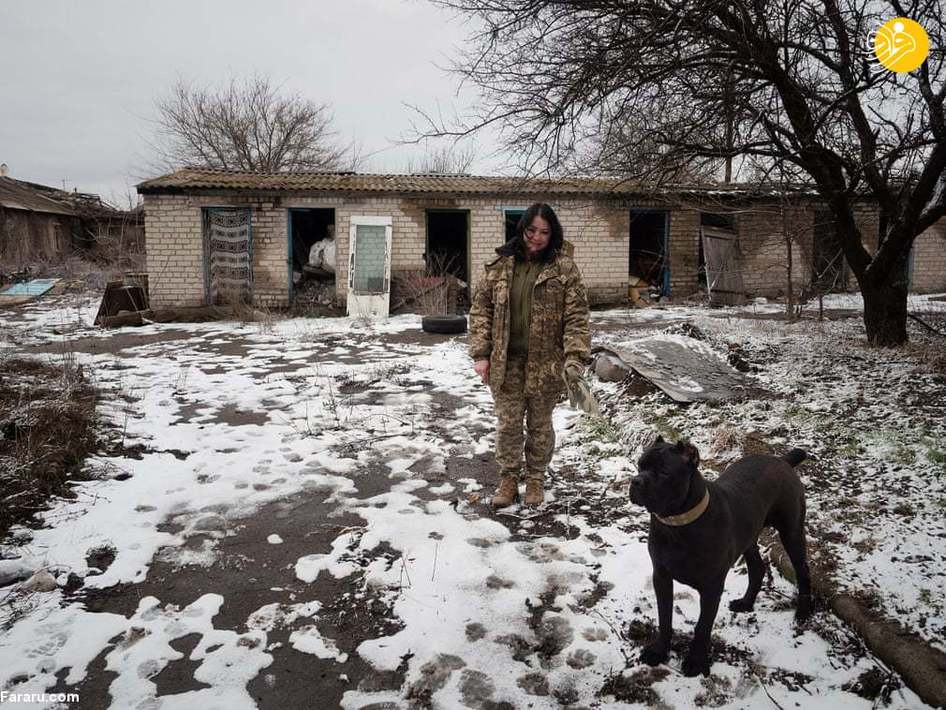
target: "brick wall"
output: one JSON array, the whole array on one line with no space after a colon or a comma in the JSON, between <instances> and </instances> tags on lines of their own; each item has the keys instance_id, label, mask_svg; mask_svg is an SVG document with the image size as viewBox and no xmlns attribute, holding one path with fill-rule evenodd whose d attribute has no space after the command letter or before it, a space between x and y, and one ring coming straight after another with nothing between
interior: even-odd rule
<instances>
[{"instance_id":1,"label":"brick wall","mask_svg":"<svg viewBox=\"0 0 946 710\"><path fill-rule=\"evenodd\" d=\"M272 201L249 201L245 199L195 196L145 195L145 240L150 302L153 307L196 306L206 304L205 263L203 228L203 209L211 207L237 207L250 209L252 222L253 290L254 304L269 306L288 306L287 223L287 210L275 207Z\"/></svg>"},{"instance_id":2,"label":"brick wall","mask_svg":"<svg viewBox=\"0 0 946 710\"><path fill-rule=\"evenodd\" d=\"M812 270L812 243L814 223L814 211L810 206L786 205L784 211L778 202L754 204L748 209L741 210L734 216L742 258L742 275L744 288L751 294L772 296L786 293L789 273L789 245L791 248L791 276L793 292L797 295L802 287L810 282Z\"/></svg>"},{"instance_id":3,"label":"brick wall","mask_svg":"<svg viewBox=\"0 0 946 710\"><path fill-rule=\"evenodd\" d=\"M426 246L426 209L468 210L470 235L468 266L473 288L482 277L484 264L493 259L505 236L504 209L526 209L534 198L488 197L429 198L331 195L258 199L241 197L145 195L147 262L152 304L157 307L199 305L205 302L202 208L215 206L249 207L252 211L253 237L253 291L255 304L276 307L289 305L288 218L289 208L331 208L335 210L336 239L336 297L343 304L347 295L350 221L353 216L388 216L393 219L392 272L423 269ZM673 297L684 297L698 291L700 205L689 203L662 204L652 201L564 199L538 195L553 205L562 223L566 238L575 246L575 258L593 303L620 303L627 295L630 209L657 208L670 210L669 256ZM735 219L743 260L743 280L748 292L768 294L784 291L786 251L778 202L736 210ZM917 240L914 273L916 288L945 291L946 230L941 223ZM793 238L793 282L800 288L811 276L813 206L790 206L788 221ZM877 217L871 208L858 209L858 222L876 245ZM701 207L707 211L722 212L720 207Z\"/></svg>"},{"instance_id":4,"label":"brick wall","mask_svg":"<svg viewBox=\"0 0 946 710\"><path fill-rule=\"evenodd\" d=\"M204 267L201 210L200 205L192 198L186 196L148 195L144 199L145 219L145 240L150 302L152 306L158 308L174 306L197 306L205 303Z\"/></svg>"},{"instance_id":5,"label":"brick wall","mask_svg":"<svg viewBox=\"0 0 946 710\"><path fill-rule=\"evenodd\" d=\"M912 267L911 290L920 293L931 293L946 292L946 218L944 218L918 236L914 241L912 257Z\"/></svg>"},{"instance_id":6,"label":"brick wall","mask_svg":"<svg viewBox=\"0 0 946 710\"><path fill-rule=\"evenodd\" d=\"M689 207L681 206L670 210L669 240L670 286L672 297L687 297L699 289L698 277L700 226L700 212Z\"/></svg>"},{"instance_id":7,"label":"brick wall","mask_svg":"<svg viewBox=\"0 0 946 710\"><path fill-rule=\"evenodd\" d=\"M362 199L349 199L336 211L337 239L337 296L340 302L346 300L350 220L352 216L391 216L393 225L392 252L392 272L423 269L426 246L426 210L431 209L454 209L468 211L470 236L468 264L472 288L476 287L484 272L484 265L496 258L495 249L505 241L505 209L526 209L533 201L508 198L461 198L437 199L386 197L373 197ZM576 260L593 302L614 302L626 297L628 248L627 237L628 210L614 208L587 200L550 200L561 220L566 239L574 244Z\"/></svg>"}]
</instances>

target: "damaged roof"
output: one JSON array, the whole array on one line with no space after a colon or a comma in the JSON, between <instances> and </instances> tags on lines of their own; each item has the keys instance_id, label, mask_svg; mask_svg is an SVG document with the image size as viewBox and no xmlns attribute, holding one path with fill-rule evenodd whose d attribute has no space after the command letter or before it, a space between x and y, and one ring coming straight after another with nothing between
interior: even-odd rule
<instances>
[{"instance_id":1,"label":"damaged roof","mask_svg":"<svg viewBox=\"0 0 946 710\"><path fill-rule=\"evenodd\" d=\"M0 206L9 209L73 216L76 212L72 205L52 197L46 194L31 183L25 183L6 176L0 176Z\"/></svg>"},{"instance_id":2,"label":"damaged roof","mask_svg":"<svg viewBox=\"0 0 946 710\"><path fill-rule=\"evenodd\" d=\"M275 193L330 192L420 194L542 195L546 194L620 197L632 195L653 196L691 194L725 196L770 196L778 193L774 188L752 184L708 185L655 185L612 178L579 177L561 178L536 178L434 174L372 174L348 172L296 172L266 173L200 168L186 168L143 182L136 187L140 194L178 194L202 191L229 191ZM816 194L812 186L795 186L788 189L800 194Z\"/></svg>"}]
</instances>

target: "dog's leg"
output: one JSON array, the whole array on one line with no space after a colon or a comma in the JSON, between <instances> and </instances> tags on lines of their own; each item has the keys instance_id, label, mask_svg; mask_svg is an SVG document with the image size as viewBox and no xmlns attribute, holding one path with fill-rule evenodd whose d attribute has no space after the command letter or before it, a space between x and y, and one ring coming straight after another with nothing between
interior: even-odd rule
<instances>
[{"instance_id":1,"label":"dog's leg","mask_svg":"<svg viewBox=\"0 0 946 710\"><path fill-rule=\"evenodd\" d=\"M810 574L807 562L807 548L804 527L805 508L803 502L796 518L790 524L778 526L777 528L781 542L794 568L798 589L798 599L795 617L797 621L803 621L810 616L812 609Z\"/></svg>"},{"instance_id":2,"label":"dog's leg","mask_svg":"<svg viewBox=\"0 0 946 710\"><path fill-rule=\"evenodd\" d=\"M748 574L748 587L742 599L732 600L729 605L730 610L734 612L747 612L753 610L755 600L760 590L765 574L765 564L761 557L757 543L755 541L744 553Z\"/></svg>"},{"instance_id":3,"label":"dog's leg","mask_svg":"<svg viewBox=\"0 0 946 710\"><path fill-rule=\"evenodd\" d=\"M655 564L653 575L653 583L657 601L658 611L658 633L657 638L644 648L639 659L649 665L654 666L665 662L669 656L670 645L672 634L673 579L666 570Z\"/></svg>"},{"instance_id":4,"label":"dog's leg","mask_svg":"<svg viewBox=\"0 0 946 710\"><path fill-rule=\"evenodd\" d=\"M722 594L725 576L713 581L699 590L700 594L700 616L694 631L694 637L687 655L683 663L683 672L685 676L692 677L700 674L709 675L710 665L711 633Z\"/></svg>"}]
</instances>

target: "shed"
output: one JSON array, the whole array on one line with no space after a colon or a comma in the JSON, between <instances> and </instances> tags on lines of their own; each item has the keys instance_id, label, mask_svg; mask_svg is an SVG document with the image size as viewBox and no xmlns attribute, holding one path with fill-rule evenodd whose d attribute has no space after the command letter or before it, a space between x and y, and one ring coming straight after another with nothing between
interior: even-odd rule
<instances>
[{"instance_id":1,"label":"shed","mask_svg":"<svg viewBox=\"0 0 946 710\"><path fill-rule=\"evenodd\" d=\"M349 296L350 238L355 225L388 226L392 238L388 259L391 275L428 268L434 254L449 257L453 274L474 287L495 251L511 234L520 215L533 201L549 202L557 211L593 303L617 303L626 300L629 285L643 278L665 296L685 297L705 289L707 270L702 245L705 225L730 229L739 247L739 262L726 268L739 270L744 291L749 294L772 294L785 289L788 244L782 232L784 210L793 248L793 282L798 289L812 280L812 271L823 256L813 243L816 231L831 231L823 222L826 213L812 187L795 186L782 193L757 185L648 185L604 178L535 179L441 174L388 175L345 172L254 173L189 167L139 184L138 191L144 196L147 259L152 307L197 306L235 297L261 306L288 307L311 244L330 235L336 236L336 301L342 305ZM876 209L865 203L857 215L867 233L877 234ZM840 284L844 260L826 259L834 267ZM837 248L825 237L819 249Z\"/></svg>"}]
</instances>

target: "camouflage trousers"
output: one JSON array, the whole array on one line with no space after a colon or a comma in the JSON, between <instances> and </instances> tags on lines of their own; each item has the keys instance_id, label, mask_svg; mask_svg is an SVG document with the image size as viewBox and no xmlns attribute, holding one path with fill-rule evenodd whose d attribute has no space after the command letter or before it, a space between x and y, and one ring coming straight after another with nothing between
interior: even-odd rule
<instances>
[{"instance_id":1,"label":"camouflage trousers","mask_svg":"<svg viewBox=\"0 0 946 710\"><path fill-rule=\"evenodd\" d=\"M560 398L560 392L530 394L525 391L525 359L508 359L504 381L499 389L493 392L495 410L497 418L496 437L496 459L502 469L501 474L519 474L522 470L523 450L525 455L525 479L542 480L554 452L555 436L552 420L553 411ZM522 425L525 418L525 433Z\"/></svg>"}]
</instances>

